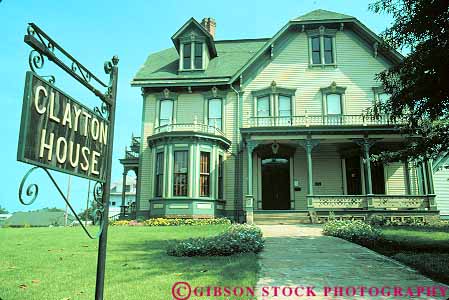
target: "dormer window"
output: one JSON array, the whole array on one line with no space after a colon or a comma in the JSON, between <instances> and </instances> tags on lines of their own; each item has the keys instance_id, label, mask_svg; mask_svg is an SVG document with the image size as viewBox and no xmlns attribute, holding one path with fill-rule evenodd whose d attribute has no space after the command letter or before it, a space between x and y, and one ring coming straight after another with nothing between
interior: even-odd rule
<instances>
[{"instance_id":1,"label":"dormer window","mask_svg":"<svg viewBox=\"0 0 449 300\"><path fill-rule=\"evenodd\" d=\"M203 42L189 42L182 44L182 62L179 63L182 65L182 70L200 70L204 69L203 66Z\"/></svg>"},{"instance_id":2,"label":"dormer window","mask_svg":"<svg viewBox=\"0 0 449 300\"><path fill-rule=\"evenodd\" d=\"M199 42L195 42L194 45L195 45L194 50L194 68L197 69L203 69L203 43Z\"/></svg>"},{"instance_id":3,"label":"dormer window","mask_svg":"<svg viewBox=\"0 0 449 300\"><path fill-rule=\"evenodd\" d=\"M191 43L186 43L184 44L183 45L183 61L182 65L185 70L191 69Z\"/></svg>"},{"instance_id":4,"label":"dormer window","mask_svg":"<svg viewBox=\"0 0 449 300\"><path fill-rule=\"evenodd\" d=\"M310 66L316 66L335 65L336 61L335 45L335 41L336 29L327 29L321 25L318 29L306 31L309 37L309 48Z\"/></svg>"},{"instance_id":5,"label":"dormer window","mask_svg":"<svg viewBox=\"0 0 449 300\"><path fill-rule=\"evenodd\" d=\"M191 18L172 36L172 40L179 55L179 63L178 72L203 71L207 69L209 61L217 56L217 51L215 45L214 38L216 23L214 19L210 18L204 18L201 24L197 22L194 18Z\"/></svg>"}]
</instances>

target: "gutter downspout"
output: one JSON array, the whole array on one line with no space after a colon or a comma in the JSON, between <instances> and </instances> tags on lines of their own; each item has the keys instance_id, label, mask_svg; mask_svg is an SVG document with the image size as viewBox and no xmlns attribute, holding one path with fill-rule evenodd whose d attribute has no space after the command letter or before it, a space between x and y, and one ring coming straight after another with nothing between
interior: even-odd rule
<instances>
[{"instance_id":1,"label":"gutter downspout","mask_svg":"<svg viewBox=\"0 0 449 300\"><path fill-rule=\"evenodd\" d=\"M235 93L237 97L237 115L235 128L236 132L237 146L236 156L237 174L235 182L238 184L237 195L235 195L234 204L234 215L237 222L240 222L241 215L240 215L243 208L243 204L242 202L242 207L240 207L239 202L239 196L244 193L240 193L242 181L240 180L241 178L240 156L240 147L241 149L240 140L240 91L238 91L233 87L232 83L230 83L230 87Z\"/></svg>"}]
</instances>

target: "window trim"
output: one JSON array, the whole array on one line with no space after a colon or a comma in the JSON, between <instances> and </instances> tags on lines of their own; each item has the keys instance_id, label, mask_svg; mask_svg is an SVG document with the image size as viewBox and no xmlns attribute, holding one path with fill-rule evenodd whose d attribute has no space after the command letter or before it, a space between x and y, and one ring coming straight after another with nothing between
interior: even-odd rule
<instances>
[{"instance_id":1,"label":"window trim","mask_svg":"<svg viewBox=\"0 0 449 300\"><path fill-rule=\"evenodd\" d=\"M332 29L326 28L323 26L321 26L316 29L306 31L308 40L309 63L309 67L314 67L318 66L321 67L330 66L337 67L337 54L336 39L337 29ZM332 40L332 52L333 62L327 64L325 63L324 46L324 38L329 36ZM312 51L313 47L312 46L312 39L319 36L320 46L320 62L321 63L317 64L313 62Z\"/></svg>"},{"instance_id":2,"label":"window trim","mask_svg":"<svg viewBox=\"0 0 449 300\"><path fill-rule=\"evenodd\" d=\"M204 71L206 67L206 51L207 53L206 44L206 38L199 36L193 36L189 35L180 39L179 63L178 71ZM201 68L195 68L195 43L201 43L202 45L201 50L202 48L202 61ZM191 60L189 69L184 68L184 44L190 44L191 50L190 60Z\"/></svg>"},{"instance_id":3,"label":"window trim","mask_svg":"<svg viewBox=\"0 0 449 300\"><path fill-rule=\"evenodd\" d=\"M281 95L286 96L291 98L291 115L293 119L296 113L296 94L297 88L292 88L278 87L275 81L273 81L270 87L259 90L253 91L251 92L253 97L253 117L257 117L257 109L258 99L265 96L269 96L269 116L266 118L273 118L274 121L279 115L279 96Z\"/></svg>"},{"instance_id":4,"label":"window trim","mask_svg":"<svg viewBox=\"0 0 449 300\"><path fill-rule=\"evenodd\" d=\"M170 91L167 87L164 91L158 94L155 94L157 100L156 106L156 110L154 122L154 128L156 128L160 126L159 122L160 122L160 111L161 102L165 100L170 100L174 101L173 104L172 120L171 124L176 124L177 114L177 112L178 94ZM150 99L146 99L146 101L151 101Z\"/></svg>"},{"instance_id":5,"label":"window trim","mask_svg":"<svg viewBox=\"0 0 449 300\"><path fill-rule=\"evenodd\" d=\"M206 107L207 107L205 116L206 118L206 122L204 123L215 128L217 128L222 131L223 131L224 125L224 116L223 112L224 112L223 98L221 97L208 97L206 100ZM210 115L210 101L212 100L220 100L221 124L222 125L218 127L212 126L214 125L209 125Z\"/></svg>"},{"instance_id":6,"label":"window trim","mask_svg":"<svg viewBox=\"0 0 449 300\"><path fill-rule=\"evenodd\" d=\"M212 99L221 99L222 124L222 128L220 130L225 133L226 125L226 117L225 108L226 98L227 92L220 90L214 86L215 87L212 87L210 91L202 93L204 99L203 110L204 110L203 117L203 124L207 124L208 126L209 116L209 100Z\"/></svg>"},{"instance_id":7,"label":"window trim","mask_svg":"<svg viewBox=\"0 0 449 300\"><path fill-rule=\"evenodd\" d=\"M168 98L166 99L160 99L159 104L159 109L158 122L158 126L168 126L174 124L174 120L173 122L174 117L174 113L175 107L174 108L175 103L174 99ZM169 121L169 123L163 125L159 125L161 124L161 110L163 102L166 102L165 101L169 102L168 101L172 102L172 107L171 118Z\"/></svg>"},{"instance_id":8,"label":"window trim","mask_svg":"<svg viewBox=\"0 0 449 300\"><path fill-rule=\"evenodd\" d=\"M346 97L345 93L346 91L346 87L340 86L339 86L334 82L332 82L330 86L323 88L320 89L322 94L322 113L323 117L328 115L327 110L327 95L332 94L338 94L340 95L341 107L341 115L345 115L346 113Z\"/></svg>"}]
</instances>

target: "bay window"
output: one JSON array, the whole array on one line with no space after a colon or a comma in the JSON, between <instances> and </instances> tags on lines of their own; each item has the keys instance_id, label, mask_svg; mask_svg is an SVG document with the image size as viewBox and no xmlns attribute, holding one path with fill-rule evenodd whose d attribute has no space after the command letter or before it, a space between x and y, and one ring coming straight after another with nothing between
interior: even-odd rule
<instances>
[{"instance_id":1,"label":"bay window","mask_svg":"<svg viewBox=\"0 0 449 300\"><path fill-rule=\"evenodd\" d=\"M164 152L160 152L156 154L156 160L155 181L155 196L158 197L162 197L163 195L163 188L164 168Z\"/></svg>"},{"instance_id":2,"label":"bay window","mask_svg":"<svg viewBox=\"0 0 449 300\"><path fill-rule=\"evenodd\" d=\"M209 197L210 195L210 153L208 152L201 152L200 155L200 196L203 197Z\"/></svg>"},{"instance_id":3,"label":"bay window","mask_svg":"<svg viewBox=\"0 0 449 300\"><path fill-rule=\"evenodd\" d=\"M173 196L187 196L188 184L188 153L187 149L182 151L175 151L173 156L174 160L173 177Z\"/></svg>"}]
</instances>

